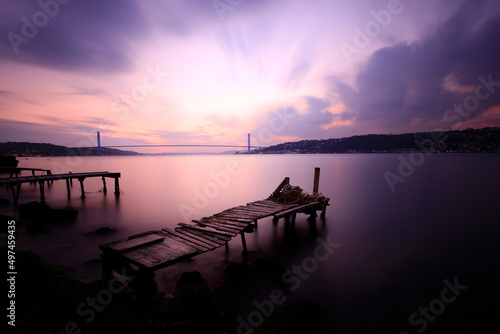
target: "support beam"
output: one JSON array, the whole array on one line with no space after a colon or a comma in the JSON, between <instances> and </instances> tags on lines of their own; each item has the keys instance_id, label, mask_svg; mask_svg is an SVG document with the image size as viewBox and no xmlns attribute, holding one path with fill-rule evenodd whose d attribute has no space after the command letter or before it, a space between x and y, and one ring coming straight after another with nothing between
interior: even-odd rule
<instances>
[{"instance_id":1,"label":"support beam","mask_svg":"<svg viewBox=\"0 0 500 334\"><path fill-rule=\"evenodd\" d=\"M245 232L241 232L240 234L241 236L243 248L243 252L246 253L247 253L247 247L245 238L244 233Z\"/></svg>"},{"instance_id":2,"label":"support beam","mask_svg":"<svg viewBox=\"0 0 500 334\"><path fill-rule=\"evenodd\" d=\"M102 178L103 186L103 193L106 194L107 192L107 190L106 183L104 175Z\"/></svg>"},{"instance_id":3,"label":"support beam","mask_svg":"<svg viewBox=\"0 0 500 334\"><path fill-rule=\"evenodd\" d=\"M120 194L119 181L118 177L115 177L115 193L114 191L115 196L119 196Z\"/></svg>"},{"instance_id":4,"label":"support beam","mask_svg":"<svg viewBox=\"0 0 500 334\"><path fill-rule=\"evenodd\" d=\"M64 180L66 181L67 194L67 198L70 199L71 197L70 187L70 183L69 179Z\"/></svg>"},{"instance_id":5,"label":"support beam","mask_svg":"<svg viewBox=\"0 0 500 334\"><path fill-rule=\"evenodd\" d=\"M44 183L45 182L41 181L39 183L40 192L41 202L45 202L44 187Z\"/></svg>"},{"instance_id":6,"label":"support beam","mask_svg":"<svg viewBox=\"0 0 500 334\"><path fill-rule=\"evenodd\" d=\"M81 197L82 199L85 198L84 184L83 185L84 178L78 178L78 179L80 183L81 193Z\"/></svg>"}]
</instances>

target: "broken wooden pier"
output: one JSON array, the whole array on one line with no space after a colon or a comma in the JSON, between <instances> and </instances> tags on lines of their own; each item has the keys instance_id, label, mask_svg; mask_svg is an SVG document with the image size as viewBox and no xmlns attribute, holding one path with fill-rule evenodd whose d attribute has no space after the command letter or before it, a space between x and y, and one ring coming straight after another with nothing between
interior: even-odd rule
<instances>
[{"instance_id":1,"label":"broken wooden pier","mask_svg":"<svg viewBox=\"0 0 500 334\"><path fill-rule=\"evenodd\" d=\"M69 173L65 174L34 175L30 176L18 177L0 178L0 185L11 187L14 200L15 203L17 203L22 183L39 183L41 202L45 201L45 195L44 191L45 187L45 183L49 184L51 182L58 180L66 180L67 195L69 199L71 197L70 184L74 180L78 180L80 184L81 194L81 198L85 198L84 181L86 178L101 177L103 184L103 193L107 192L106 182L105 178L113 178L115 181L115 196L120 194L119 183L120 173L106 172Z\"/></svg>"},{"instance_id":2,"label":"broken wooden pier","mask_svg":"<svg viewBox=\"0 0 500 334\"><path fill-rule=\"evenodd\" d=\"M213 250L222 246L228 247L228 242L240 234L244 252L247 251L245 233L251 233L257 225L257 220L272 216L275 221L279 219L292 217L293 223L297 213L306 213L315 219L317 211L321 211L323 219L330 199L318 193L319 167L315 173L313 194L305 194L300 187L294 187L289 184L289 177L285 178L275 191L268 198L234 207L198 220L194 220L190 223L179 223L174 229L164 228L160 230L150 231L132 236L125 241L117 241L102 245L98 247L103 251L102 256L105 264L114 261L125 265L133 264L144 270L151 272L171 265L197 255Z\"/></svg>"}]
</instances>

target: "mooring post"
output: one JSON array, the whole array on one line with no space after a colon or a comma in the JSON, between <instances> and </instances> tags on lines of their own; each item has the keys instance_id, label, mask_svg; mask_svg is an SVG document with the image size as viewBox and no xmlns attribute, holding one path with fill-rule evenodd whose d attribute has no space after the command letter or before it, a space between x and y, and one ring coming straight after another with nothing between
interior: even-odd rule
<instances>
[{"instance_id":1,"label":"mooring post","mask_svg":"<svg viewBox=\"0 0 500 334\"><path fill-rule=\"evenodd\" d=\"M243 252L246 253L247 253L247 247L245 238L243 230L240 234L241 236L243 248Z\"/></svg>"},{"instance_id":2,"label":"mooring post","mask_svg":"<svg viewBox=\"0 0 500 334\"><path fill-rule=\"evenodd\" d=\"M85 198L84 184L83 185L84 178L78 178L79 182L80 182L81 192L81 197L82 199Z\"/></svg>"},{"instance_id":3,"label":"mooring post","mask_svg":"<svg viewBox=\"0 0 500 334\"><path fill-rule=\"evenodd\" d=\"M114 192L115 196L119 196L120 195L119 182L118 177L115 177L115 190Z\"/></svg>"},{"instance_id":4,"label":"mooring post","mask_svg":"<svg viewBox=\"0 0 500 334\"><path fill-rule=\"evenodd\" d=\"M45 202L44 189L44 182L42 181L39 182L40 194L41 198L41 202Z\"/></svg>"},{"instance_id":5,"label":"mooring post","mask_svg":"<svg viewBox=\"0 0 500 334\"><path fill-rule=\"evenodd\" d=\"M317 167L315 168L314 181L313 190L313 194L318 194L319 187L320 169L321 168Z\"/></svg>"},{"instance_id":6,"label":"mooring post","mask_svg":"<svg viewBox=\"0 0 500 334\"><path fill-rule=\"evenodd\" d=\"M67 198L69 199L71 198L70 185L69 179L64 180L66 181L67 194Z\"/></svg>"},{"instance_id":7,"label":"mooring post","mask_svg":"<svg viewBox=\"0 0 500 334\"><path fill-rule=\"evenodd\" d=\"M106 194L107 192L107 190L105 178L106 177L102 176L103 188L103 193Z\"/></svg>"}]
</instances>

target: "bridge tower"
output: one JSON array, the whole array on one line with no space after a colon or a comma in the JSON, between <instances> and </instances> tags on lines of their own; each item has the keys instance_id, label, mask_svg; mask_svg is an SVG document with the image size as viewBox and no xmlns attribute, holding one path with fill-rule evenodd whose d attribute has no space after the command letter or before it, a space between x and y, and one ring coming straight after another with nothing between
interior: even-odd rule
<instances>
[{"instance_id":1,"label":"bridge tower","mask_svg":"<svg viewBox=\"0 0 500 334\"><path fill-rule=\"evenodd\" d=\"M97 131L97 154L100 155L100 133L101 132Z\"/></svg>"},{"instance_id":2,"label":"bridge tower","mask_svg":"<svg viewBox=\"0 0 500 334\"><path fill-rule=\"evenodd\" d=\"M248 133L248 152L249 154L251 149L250 138L250 133Z\"/></svg>"}]
</instances>

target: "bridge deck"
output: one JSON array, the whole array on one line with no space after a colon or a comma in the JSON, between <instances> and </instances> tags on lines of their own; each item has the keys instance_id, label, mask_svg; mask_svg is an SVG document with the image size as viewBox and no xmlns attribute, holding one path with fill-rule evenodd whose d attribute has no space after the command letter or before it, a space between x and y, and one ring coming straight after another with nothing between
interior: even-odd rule
<instances>
[{"instance_id":1,"label":"bridge deck","mask_svg":"<svg viewBox=\"0 0 500 334\"><path fill-rule=\"evenodd\" d=\"M246 251L245 232L251 232L259 219L273 215L275 219L292 216L294 221L295 215L300 212L316 216L316 211L321 209L323 216L330 199L319 194L315 194L294 203L279 203L272 199L273 195L267 199L253 202L228 209L208 217L204 217L198 220L193 220L191 224L180 223L173 229L164 228L160 230L147 232L132 236L125 241L117 241L99 246L103 252L104 258L114 259L134 264L141 268L153 271L173 264L194 256L211 251L226 244L240 233L244 251ZM283 186L289 182L287 177L273 194L279 192Z\"/></svg>"}]
</instances>

